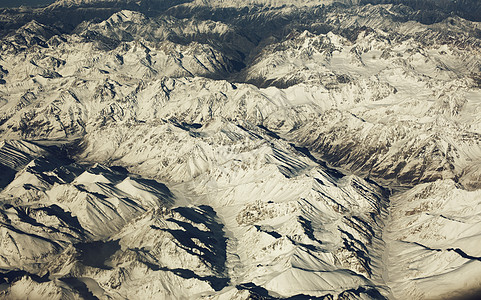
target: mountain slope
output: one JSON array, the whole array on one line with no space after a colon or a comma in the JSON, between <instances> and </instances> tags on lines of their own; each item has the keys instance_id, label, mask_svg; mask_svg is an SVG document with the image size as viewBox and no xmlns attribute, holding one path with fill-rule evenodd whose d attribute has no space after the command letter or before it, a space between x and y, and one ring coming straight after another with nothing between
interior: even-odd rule
<instances>
[{"instance_id":1,"label":"mountain slope","mask_svg":"<svg viewBox=\"0 0 481 300\"><path fill-rule=\"evenodd\" d=\"M479 292L478 216L480 212L481 145L479 108L481 68L479 24L454 15L435 22L421 22L427 12L396 4L363 5L315 2L250 1L246 8L225 1L163 2L146 11L147 2L110 1L58 1L50 7L35 10L39 18L8 32L0 42L0 244L0 299L29 297L56 299L384 299L454 297ZM72 21L70 29L52 22L41 23L62 11L95 13Z\"/></svg>"}]
</instances>

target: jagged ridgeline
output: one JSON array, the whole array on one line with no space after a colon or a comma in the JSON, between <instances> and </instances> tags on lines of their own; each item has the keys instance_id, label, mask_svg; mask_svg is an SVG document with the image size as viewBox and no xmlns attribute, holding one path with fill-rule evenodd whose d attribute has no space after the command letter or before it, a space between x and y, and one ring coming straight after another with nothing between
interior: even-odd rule
<instances>
[{"instance_id":1,"label":"jagged ridgeline","mask_svg":"<svg viewBox=\"0 0 481 300\"><path fill-rule=\"evenodd\" d=\"M481 269L480 231L481 196L481 25L476 1L219 1L127 1L61 0L46 7L1 9L0 23L0 299L461 299L479 296Z\"/></svg>"}]
</instances>

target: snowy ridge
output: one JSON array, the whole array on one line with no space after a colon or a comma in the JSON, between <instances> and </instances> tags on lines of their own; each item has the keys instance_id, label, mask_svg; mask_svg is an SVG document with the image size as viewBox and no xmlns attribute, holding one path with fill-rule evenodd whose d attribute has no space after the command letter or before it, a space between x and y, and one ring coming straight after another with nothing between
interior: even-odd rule
<instances>
[{"instance_id":1,"label":"snowy ridge","mask_svg":"<svg viewBox=\"0 0 481 300\"><path fill-rule=\"evenodd\" d=\"M479 191L466 191L452 181L444 180L439 180L429 184L423 184L401 194L392 199L391 214L393 225L385 235L390 257L398 257L403 263L399 265L394 265L388 272L389 280L402 282L401 286L394 283L390 286L399 286L392 291L398 298L408 294L412 298L462 297L462 291L466 285L474 290L474 298L479 284L474 278L479 277L480 264L479 241L479 203L480 195ZM462 287L459 282L451 280L452 276L467 278ZM462 203L456 199L463 199Z\"/></svg>"},{"instance_id":2,"label":"snowy ridge","mask_svg":"<svg viewBox=\"0 0 481 300\"><path fill-rule=\"evenodd\" d=\"M221 7L235 7L256 6L279 7L288 5L300 7L307 6L314 6L331 4L335 2L347 4L357 4L359 0L339 0L335 1L331 0L299 0L295 1L277 0L245 0L237 1L215 0L190 0L182 2L187 2L187 6L197 7L198 6L205 6L210 8ZM80 6L86 6L91 5L112 3L133 2L135 1L130 0L62 0L58 0L48 7L50 8ZM162 2L162 0L152 0L154 1ZM142 2L141 0L136 2Z\"/></svg>"},{"instance_id":3,"label":"snowy ridge","mask_svg":"<svg viewBox=\"0 0 481 300\"><path fill-rule=\"evenodd\" d=\"M128 0L58 0L51 4L47 7L48 9L63 8L68 8L86 6L97 5L99 4L104 5L133 2L134 1Z\"/></svg>"},{"instance_id":4,"label":"snowy ridge","mask_svg":"<svg viewBox=\"0 0 481 300\"><path fill-rule=\"evenodd\" d=\"M316 296L345 293L346 287L354 289L365 286L369 291L373 272L367 255L377 255L372 243L380 233L380 226L371 227L383 205L384 194L380 188L355 177L347 177L332 170L320 168L302 153L282 143L272 148L261 142L260 131L255 136L238 129L236 134L255 141L252 150L245 149L236 153L242 139L236 141L225 154L230 158L227 162L200 174L193 180L173 186L173 193L156 181L132 177L120 168L111 168L95 165L87 169L77 164L54 165L44 160L32 161L2 192L2 196L15 204L15 212L11 214L12 205L4 204L4 219L10 225L4 228L4 247L2 267L6 269L23 261L24 269L32 273L49 270L50 278L88 277L96 281L106 295L122 294L129 298L145 289L145 277L136 277L135 273L143 269L152 270L153 282L179 282L166 290L151 285L147 298L160 295L179 297L222 290L229 283L237 286L251 282L286 297L302 294ZM104 250L111 254L106 261L85 257L84 245L100 237L108 240L92 242L109 247ZM191 157L194 165L219 158L211 156L213 152L199 149L206 157ZM179 204L189 199L191 205L171 208L173 196L180 197ZM304 278L305 284L279 285L281 281L291 282L295 278ZM118 283L120 273L129 274L130 284ZM332 273L329 282L318 281L320 274ZM6 297L15 295L15 286L22 281L17 281L6 292ZM238 267L231 269L227 261L237 260ZM28 252L30 243L36 244L36 252ZM355 235L359 241L352 245L350 240ZM189 139L210 139L207 135ZM52 266L52 256L59 256ZM346 216L342 219L337 218L340 212ZM277 276L268 275L276 269ZM5 242L14 240L14 246ZM245 194L246 188L252 192Z\"/></svg>"},{"instance_id":5,"label":"snowy ridge","mask_svg":"<svg viewBox=\"0 0 481 300\"><path fill-rule=\"evenodd\" d=\"M337 1L329 0L298 0L294 1L278 0L246 0L238 1L216 0L196 0L186 4L188 6L194 6L220 7L235 7L256 6L278 7L289 6L300 7L311 6L328 5L334 3L341 3L349 5L360 3L358 0L335 0Z\"/></svg>"}]
</instances>

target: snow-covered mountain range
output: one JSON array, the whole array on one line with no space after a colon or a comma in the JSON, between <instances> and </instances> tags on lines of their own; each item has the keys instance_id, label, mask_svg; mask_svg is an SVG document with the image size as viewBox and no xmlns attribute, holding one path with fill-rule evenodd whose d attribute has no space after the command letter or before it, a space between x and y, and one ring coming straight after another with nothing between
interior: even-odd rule
<instances>
[{"instance_id":1,"label":"snow-covered mountain range","mask_svg":"<svg viewBox=\"0 0 481 300\"><path fill-rule=\"evenodd\" d=\"M465 11L440 9L438 3L421 7L413 1L404 3L369 3L362 1L127 1L62 0L44 8L4 9L0 15L0 208L0 299L463 299L481 294L481 24Z\"/></svg>"}]
</instances>

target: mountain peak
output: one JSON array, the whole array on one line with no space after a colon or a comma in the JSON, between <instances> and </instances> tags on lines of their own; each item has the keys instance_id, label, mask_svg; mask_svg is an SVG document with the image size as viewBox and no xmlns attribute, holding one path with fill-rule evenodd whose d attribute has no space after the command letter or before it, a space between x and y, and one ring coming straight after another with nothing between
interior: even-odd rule
<instances>
[{"instance_id":1,"label":"mountain peak","mask_svg":"<svg viewBox=\"0 0 481 300\"><path fill-rule=\"evenodd\" d=\"M121 23L130 22L139 24L143 23L146 19L145 15L139 12L128 10L123 10L119 12L112 15L112 16L106 21L112 23L110 24Z\"/></svg>"}]
</instances>

